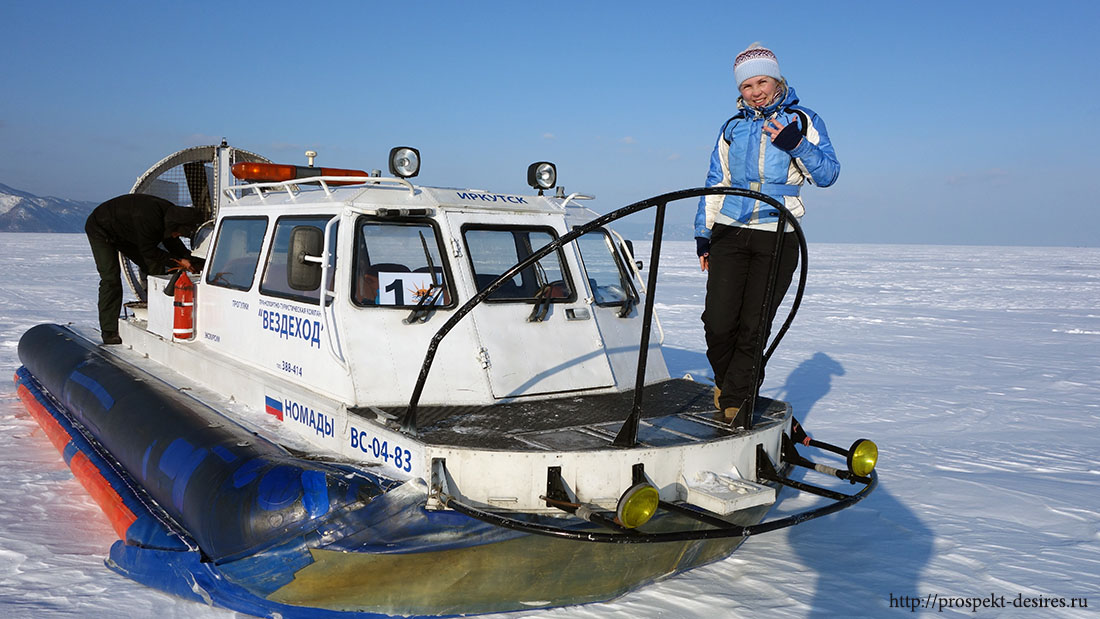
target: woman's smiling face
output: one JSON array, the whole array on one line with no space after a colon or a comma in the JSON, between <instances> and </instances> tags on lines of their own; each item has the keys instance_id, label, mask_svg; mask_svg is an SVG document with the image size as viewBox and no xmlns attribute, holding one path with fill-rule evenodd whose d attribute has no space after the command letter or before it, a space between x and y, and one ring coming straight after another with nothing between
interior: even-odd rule
<instances>
[{"instance_id":1,"label":"woman's smiling face","mask_svg":"<svg viewBox=\"0 0 1100 619\"><path fill-rule=\"evenodd\" d=\"M775 97L779 87L779 82L772 77L760 75L752 77L743 81L739 86L739 90L743 98L749 105L759 108L764 107L771 103Z\"/></svg>"}]
</instances>

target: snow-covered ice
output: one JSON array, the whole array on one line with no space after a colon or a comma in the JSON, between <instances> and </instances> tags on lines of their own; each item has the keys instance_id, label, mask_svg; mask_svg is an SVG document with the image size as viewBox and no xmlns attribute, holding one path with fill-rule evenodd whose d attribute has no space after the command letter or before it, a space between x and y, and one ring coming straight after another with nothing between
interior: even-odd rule
<instances>
[{"instance_id":1,"label":"snow-covered ice","mask_svg":"<svg viewBox=\"0 0 1100 619\"><path fill-rule=\"evenodd\" d=\"M880 486L866 501L836 514L749 540L730 558L636 591L610 603L501 615L492 618L760 617L905 616L909 608L890 608L891 597L1005 598L1007 608L951 611L979 617L1012 616L1074 617L1095 615L1100 605L1100 249L810 244L810 281L799 317L769 366L764 395L786 398L814 437L843 444L861 436L874 439L880 447ZM115 533L16 398L11 380L0 384L0 613L3 617L230 617L235 613L169 597L113 573L102 564ZM12 373L19 365L16 348L21 333L40 321L95 327L96 273L83 235L0 234L0 364ZM704 277L698 270L693 243L666 243L657 302L665 333L666 358L673 374L708 377L700 322ZM1012 608L1018 593L1027 598L1088 598L1088 610ZM775 513L797 509L804 499L784 490ZM637 254L648 263L648 247L639 242Z\"/></svg>"}]
</instances>

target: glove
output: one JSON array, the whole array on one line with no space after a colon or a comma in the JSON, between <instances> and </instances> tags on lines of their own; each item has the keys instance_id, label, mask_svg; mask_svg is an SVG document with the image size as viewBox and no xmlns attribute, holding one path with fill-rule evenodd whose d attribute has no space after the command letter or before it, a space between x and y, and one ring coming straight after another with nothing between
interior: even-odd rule
<instances>
[{"instance_id":1,"label":"glove","mask_svg":"<svg viewBox=\"0 0 1100 619\"><path fill-rule=\"evenodd\" d=\"M796 120L785 126L775 137L772 142L774 146L784 151L788 152L797 147L801 140L802 136L797 124Z\"/></svg>"},{"instance_id":2,"label":"glove","mask_svg":"<svg viewBox=\"0 0 1100 619\"><path fill-rule=\"evenodd\" d=\"M710 239L705 237L695 237L696 242L697 246L697 256L701 257L709 254L710 244Z\"/></svg>"}]
</instances>

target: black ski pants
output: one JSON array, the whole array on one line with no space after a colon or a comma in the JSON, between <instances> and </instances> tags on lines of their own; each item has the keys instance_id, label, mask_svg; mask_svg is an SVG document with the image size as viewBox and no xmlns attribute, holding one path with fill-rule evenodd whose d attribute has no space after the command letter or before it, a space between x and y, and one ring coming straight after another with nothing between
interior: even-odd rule
<instances>
[{"instance_id":1,"label":"black ski pants","mask_svg":"<svg viewBox=\"0 0 1100 619\"><path fill-rule=\"evenodd\" d=\"M754 392L753 367L760 352L761 340L758 336L763 330L763 342L767 341L776 311L790 285L798 260L797 237L792 233L785 234L776 283L766 317L762 324L764 300L777 233L718 224L713 227L709 252L707 289L703 319L707 346L707 356L715 376L715 382L722 392L718 403L722 410L732 407L741 407ZM763 367L758 378L763 381Z\"/></svg>"}]
</instances>

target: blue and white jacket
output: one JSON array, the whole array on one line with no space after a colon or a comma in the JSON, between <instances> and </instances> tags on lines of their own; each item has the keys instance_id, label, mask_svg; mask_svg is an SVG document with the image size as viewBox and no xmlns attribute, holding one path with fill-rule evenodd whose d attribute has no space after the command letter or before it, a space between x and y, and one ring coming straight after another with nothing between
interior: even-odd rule
<instances>
[{"instance_id":1,"label":"blue and white jacket","mask_svg":"<svg viewBox=\"0 0 1100 619\"><path fill-rule=\"evenodd\" d=\"M832 185L837 179L840 167L823 122L813 111L799 105L795 90L788 86L786 94L781 101L759 111L738 100L739 113L724 124L713 152L705 186L731 186L754 190L782 200L795 217L800 218L805 211L799 194L801 186L806 181L821 187ZM775 231L777 226L777 218L767 204L757 200L735 196L711 195L701 197L694 225L695 236L709 238L715 223ZM773 118L785 125L797 121L804 135L798 146L789 152L776 148L763 130L765 122Z\"/></svg>"}]
</instances>

